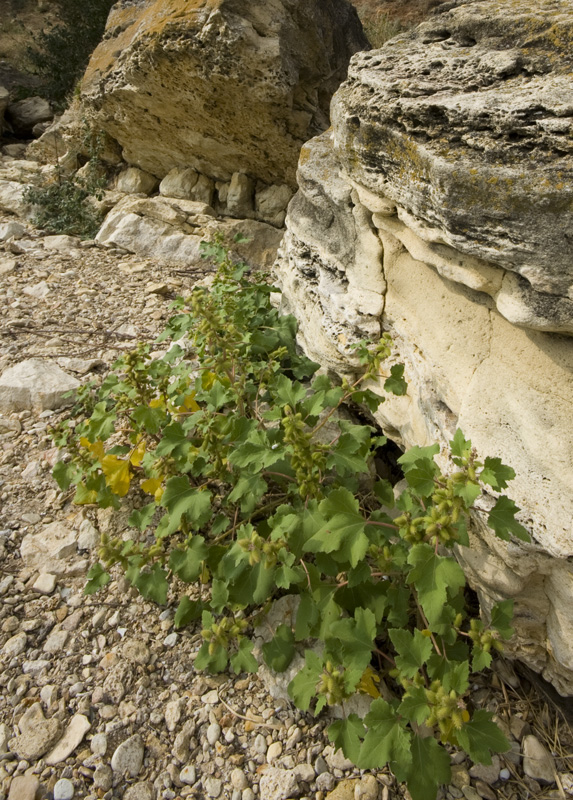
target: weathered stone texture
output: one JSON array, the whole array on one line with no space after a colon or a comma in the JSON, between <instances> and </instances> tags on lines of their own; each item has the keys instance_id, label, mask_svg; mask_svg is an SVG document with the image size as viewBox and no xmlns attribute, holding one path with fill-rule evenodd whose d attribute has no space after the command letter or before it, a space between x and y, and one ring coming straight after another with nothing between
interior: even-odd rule
<instances>
[{"instance_id":1,"label":"weathered stone texture","mask_svg":"<svg viewBox=\"0 0 573 800\"><path fill-rule=\"evenodd\" d=\"M568 600L573 588L573 433L571 426L573 398L573 254L567 238L573 235L573 145L560 131L572 129L573 97L561 79L571 67L572 6L557 0L539 6L528 2L464 1L374 53L354 56L348 79L333 99L333 130L304 145L299 162L299 190L291 202L276 271L283 290L283 308L299 317L301 342L311 357L343 375L356 368L350 345L361 338L375 339L383 328L393 334L396 360L405 362L409 388L406 397L389 397L376 416L386 432L404 446L442 444L442 466L447 467L446 444L459 426L483 456L499 456L517 471L508 493L522 509L519 519L532 532L532 545L500 542L483 524L494 497L484 499L475 514L472 549L460 549L460 558L486 609L503 597L515 598L515 651L564 693L573 692L573 617ZM519 53L510 69L508 43Z\"/></svg>"},{"instance_id":2,"label":"weathered stone texture","mask_svg":"<svg viewBox=\"0 0 573 800\"><path fill-rule=\"evenodd\" d=\"M149 0L133 1L118 3L111 11L105 36L93 55L82 85L82 104L95 123L120 143L126 161L162 178L174 167L191 167L212 178L228 181L233 173L243 171L270 184L293 183L299 148L304 141L327 127L330 96L344 78L350 56L367 45L355 9L345 0Z\"/></svg>"}]
</instances>

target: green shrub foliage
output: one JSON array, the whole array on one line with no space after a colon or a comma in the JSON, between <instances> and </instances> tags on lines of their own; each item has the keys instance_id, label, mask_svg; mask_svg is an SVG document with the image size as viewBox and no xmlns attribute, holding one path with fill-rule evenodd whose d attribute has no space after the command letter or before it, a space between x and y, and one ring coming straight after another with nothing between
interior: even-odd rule
<instances>
[{"instance_id":1,"label":"green shrub foliage","mask_svg":"<svg viewBox=\"0 0 573 800\"><path fill-rule=\"evenodd\" d=\"M102 37L108 14L115 0L90 0L83 2L76 0L53 0L59 22L36 37L36 45L28 49L28 56L37 73L43 78L45 95L60 107L65 106L68 98L87 66L90 56Z\"/></svg>"},{"instance_id":2,"label":"green shrub foliage","mask_svg":"<svg viewBox=\"0 0 573 800\"><path fill-rule=\"evenodd\" d=\"M269 300L274 289L262 279L247 281L244 264L234 264L219 242L205 247L205 254L219 263L212 289L196 288L186 302L180 299L161 341L172 343L164 356L152 359L146 345L120 359L100 387L83 389L76 412L82 419L73 432L64 427L54 435L72 457L54 468L61 489L74 487L76 503L118 508L126 501L132 508L129 539L102 537L99 562L89 572L86 592L96 591L110 580L109 565L119 564L134 587L157 603L177 602L175 624L179 627L201 620L203 642L194 666L213 671L256 671L250 632L263 618L272 600L289 593L299 597L295 621L280 625L262 652L268 666L285 671L298 649L306 647L304 665L288 688L298 708L318 714L328 705L343 705L359 691L374 698L364 719L350 712L329 727L330 740L361 768L390 767L415 800L429 800L450 777L449 745L462 747L474 761L491 763L491 753L505 751L509 744L486 710L471 711L466 701L471 673L489 667L493 653L511 634L512 601L495 605L488 624L470 616L464 600L465 576L452 554L453 545L467 547L469 510L485 489L498 496L488 522L499 537L529 538L515 518L516 506L501 493L515 473L496 458L481 460L459 430L450 445L455 471L445 475L436 463L439 446L414 447L399 458L407 485L396 500L393 485L372 475L371 455L385 440L371 426L353 423L338 413L344 403L355 403L374 411L383 400L367 386L384 374L386 392L405 394L404 365L391 365L391 340L386 333L378 344L356 346L364 370L358 379L335 384L295 348L295 318L279 315Z\"/></svg>"}]
</instances>

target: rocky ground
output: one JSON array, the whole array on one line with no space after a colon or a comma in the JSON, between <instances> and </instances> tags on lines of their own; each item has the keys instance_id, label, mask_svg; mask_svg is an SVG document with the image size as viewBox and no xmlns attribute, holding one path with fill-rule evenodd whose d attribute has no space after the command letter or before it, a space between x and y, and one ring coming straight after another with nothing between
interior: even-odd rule
<instances>
[{"instance_id":1,"label":"rocky ground","mask_svg":"<svg viewBox=\"0 0 573 800\"><path fill-rule=\"evenodd\" d=\"M95 556L99 535L115 523L108 511L74 507L68 494L60 493L49 472L57 457L48 430L66 411L3 411L0 426L0 800L69 799L178 800L185 797L278 800L297 797L319 800L384 800L404 796L388 773L362 774L328 744L325 730L330 720L302 714L284 699L272 699L263 674L213 677L197 673L192 666L201 640L197 630L173 630L173 608L158 608L141 598L118 573L102 593L87 597L82 592L86 570ZM169 316L169 300L189 290L202 272L160 266L127 253L64 237L50 237L3 216L0 227L0 374L28 358L57 364L81 382L106 373L116 356L139 340L152 341ZM452 753L455 777L444 796L452 799L562 797L573 790L573 781L563 749L569 747L568 733L556 712L533 701L510 667L502 665L474 687L472 703L495 711L512 742L512 750L489 766L470 766L460 753Z\"/></svg>"}]
</instances>

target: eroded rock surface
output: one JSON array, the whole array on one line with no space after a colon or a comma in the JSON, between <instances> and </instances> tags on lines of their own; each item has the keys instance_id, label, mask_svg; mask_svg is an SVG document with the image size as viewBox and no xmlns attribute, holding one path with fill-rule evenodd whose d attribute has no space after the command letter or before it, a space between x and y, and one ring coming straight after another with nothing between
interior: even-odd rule
<instances>
[{"instance_id":1,"label":"eroded rock surface","mask_svg":"<svg viewBox=\"0 0 573 800\"><path fill-rule=\"evenodd\" d=\"M350 344L388 330L394 338L396 359L405 363L409 388L406 397L391 397L379 408L378 419L388 434L405 446L441 443L444 449L458 426L482 456L498 456L517 471L509 493L521 509L520 520L532 532L533 544L525 546L498 541L479 519L494 500L486 499L476 517L472 548L459 554L472 584L481 594L486 608L505 596L515 598L516 651L564 693L573 692L573 616L565 599L573 590L573 495L573 436L570 423L573 398L573 269L570 241L573 228L573 152L570 135L573 113L570 78L573 8L558 0L539 6L525 0L509 3L479 0L461 3L375 52L355 55L347 79L333 99L333 129L303 146L298 171L299 190L289 207L287 230L276 269L283 289L283 307L300 318L302 343L311 357L341 374L355 370Z\"/></svg>"},{"instance_id":2,"label":"eroded rock surface","mask_svg":"<svg viewBox=\"0 0 573 800\"><path fill-rule=\"evenodd\" d=\"M329 99L345 75L350 55L367 46L355 9L345 0L269 0L254 2L243 0L146 0L117 4L110 14L106 34L93 55L82 85L82 104L97 124L120 143L126 161L162 179L173 167L191 167L210 177L227 182L233 173L241 170L269 184L293 183L298 152L303 142L328 126Z\"/></svg>"}]
</instances>

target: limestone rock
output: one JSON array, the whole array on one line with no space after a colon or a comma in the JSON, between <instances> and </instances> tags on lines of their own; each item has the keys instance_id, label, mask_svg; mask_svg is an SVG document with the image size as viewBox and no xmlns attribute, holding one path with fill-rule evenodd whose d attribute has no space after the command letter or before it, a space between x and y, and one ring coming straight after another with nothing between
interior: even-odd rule
<instances>
[{"instance_id":1,"label":"limestone rock","mask_svg":"<svg viewBox=\"0 0 573 800\"><path fill-rule=\"evenodd\" d=\"M389 396L376 414L381 427L402 446L441 444L443 468L449 468L445 454L457 426L483 456L499 457L517 471L508 493L522 510L518 518L534 535L531 547L499 541L484 523L494 498L483 498L473 518L470 548L460 548L459 558L486 611L501 598L514 597L516 631L508 652L528 662L565 695L573 692L573 618L567 598L573 587L573 569L568 560L573 554L573 433L570 422L573 399L573 340L564 334L573 331L573 274L569 251L560 238L571 228L571 148L567 143L549 159L549 139L533 123L522 133L540 164L542 182L559 163L563 185L543 183L529 205L525 200L526 178L516 177L516 194L502 215L495 212L494 203L468 200L456 182L474 174L478 184L493 177L486 150L451 142L461 173L441 169L440 141L450 136L449 120L477 131L495 155L505 140L508 150L507 169L517 171L518 151L514 138L519 95L545 81L539 118L546 126L553 107L556 127L570 123L573 111L554 104L560 59L546 60L547 72L528 82L522 69L495 77L483 89L473 59L497 52L492 61L503 62L501 35L505 23L518 43L536 23L538 7L530 0L503 5L489 0L469 0L439 14L416 32L400 36L375 53L356 55L348 79L333 99L333 129L303 146L298 169L299 190L288 206L287 227L275 269L282 291L281 308L299 319L299 338L308 356L344 376L358 369L350 345L360 339L376 340L383 328L393 336L395 359L406 364L407 396ZM500 90L494 125L486 106L483 130L477 124L468 91L454 80L454 52L461 74L476 81L475 105ZM573 30L573 11L569 4L555 0L551 18L565 43ZM489 22L476 32L476 46L461 37L478 18ZM421 153L425 159L424 190L412 170ZM430 93L442 73L452 78L452 89ZM442 61L429 71L425 90L421 73L432 57ZM553 190L552 233L546 203ZM415 107L420 109L420 132L412 123ZM543 58L533 47L530 69ZM504 99L515 88L517 106ZM468 224L463 232L456 227L463 217ZM406 43L414 48L415 58L407 56ZM444 192L451 192L451 201L444 206ZM507 135L501 134L506 113Z\"/></svg>"},{"instance_id":2,"label":"limestone rock","mask_svg":"<svg viewBox=\"0 0 573 800\"><path fill-rule=\"evenodd\" d=\"M573 232L573 91L570 78L570 48L573 37L573 10L568 0L557 0L541 7L530 0L502 3L493 0L449 4L410 34L396 37L378 51L355 55L347 79L333 100L332 111L336 149L342 163L356 181L377 195L384 194L398 205L402 221L421 238L432 245L444 245L508 271L495 302L499 311L512 323L533 329L573 333L573 264L570 257L570 243Z\"/></svg>"},{"instance_id":3,"label":"limestone rock","mask_svg":"<svg viewBox=\"0 0 573 800\"><path fill-rule=\"evenodd\" d=\"M60 522L55 522L48 525L36 533L29 533L24 536L20 549L20 554L26 566L37 568L50 572L56 575L61 574L66 571L65 559L75 554L77 548L76 533Z\"/></svg>"},{"instance_id":4,"label":"limestone rock","mask_svg":"<svg viewBox=\"0 0 573 800\"><path fill-rule=\"evenodd\" d=\"M175 167L186 165L213 179L228 181L234 172L243 171L268 183L292 183L300 144L328 126L329 101L332 94L345 75L350 55L368 45L353 7L345 0L219 0L213 3L158 0L116 5L110 13L106 33L92 57L82 84L82 106L93 119L94 127L103 129L121 144L124 160L162 178Z\"/></svg>"},{"instance_id":5,"label":"limestone rock","mask_svg":"<svg viewBox=\"0 0 573 800\"><path fill-rule=\"evenodd\" d=\"M542 743L534 735L527 735L523 741L523 768L526 775L544 784L551 784L555 782L555 766L554 759Z\"/></svg>"},{"instance_id":6,"label":"limestone rock","mask_svg":"<svg viewBox=\"0 0 573 800\"><path fill-rule=\"evenodd\" d=\"M164 177L159 186L160 194L169 197L184 199L193 199L191 193L197 182L199 175L196 171L190 168L179 168L175 167Z\"/></svg>"},{"instance_id":7,"label":"limestone rock","mask_svg":"<svg viewBox=\"0 0 573 800\"><path fill-rule=\"evenodd\" d=\"M70 721L66 730L63 736L57 744L45 757L45 761L48 766L53 766L65 760L80 744L91 725L87 717L81 714L75 714Z\"/></svg>"},{"instance_id":8,"label":"limestone rock","mask_svg":"<svg viewBox=\"0 0 573 800\"><path fill-rule=\"evenodd\" d=\"M12 221L6 223L0 224L0 241L6 241L11 238L16 239L20 239L25 235L26 231L25 227L19 222Z\"/></svg>"},{"instance_id":9,"label":"limestone rock","mask_svg":"<svg viewBox=\"0 0 573 800\"><path fill-rule=\"evenodd\" d=\"M57 718L45 719L40 703L34 703L24 714L19 723L20 735L10 740L9 745L10 750L26 760L34 760L43 756L59 738L61 733L61 723Z\"/></svg>"},{"instance_id":10,"label":"limestone rock","mask_svg":"<svg viewBox=\"0 0 573 800\"><path fill-rule=\"evenodd\" d=\"M22 136L31 134L33 127L39 123L52 120L54 115L49 103L45 99L38 96L33 96L13 103L8 106L6 112L6 117L17 134Z\"/></svg>"},{"instance_id":11,"label":"limestone rock","mask_svg":"<svg viewBox=\"0 0 573 800\"><path fill-rule=\"evenodd\" d=\"M286 800L296 794L298 789L298 781L294 770L288 770L271 767L266 769L261 778L259 783L261 800Z\"/></svg>"},{"instance_id":12,"label":"limestone rock","mask_svg":"<svg viewBox=\"0 0 573 800\"><path fill-rule=\"evenodd\" d=\"M123 192L129 194L144 194L149 195L157 188L158 184L157 178L149 173L134 167L128 167L118 175L116 187L119 192Z\"/></svg>"},{"instance_id":13,"label":"limestone rock","mask_svg":"<svg viewBox=\"0 0 573 800\"><path fill-rule=\"evenodd\" d=\"M28 359L4 371L0 377L0 411L7 413L29 409L39 412L49 409L57 409L69 403L68 393L75 391L79 385L79 381L66 373L55 364L39 359Z\"/></svg>"},{"instance_id":14,"label":"limestone rock","mask_svg":"<svg viewBox=\"0 0 573 800\"><path fill-rule=\"evenodd\" d=\"M237 172L232 175L230 184L227 193L226 201L228 213L234 216L241 217L247 217L252 216L253 210L253 204L254 186L253 182L249 176L241 172Z\"/></svg>"},{"instance_id":15,"label":"limestone rock","mask_svg":"<svg viewBox=\"0 0 573 800\"><path fill-rule=\"evenodd\" d=\"M8 800L35 800L40 784L40 783L36 776L32 775L20 775L13 778L10 787L10 791L8 796Z\"/></svg>"},{"instance_id":16,"label":"limestone rock","mask_svg":"<svg viewBox=\"0 0 573 800\"><path fill-rule=\"evenodd\" d=\"M112 756L111 765L113 771L122 774L128 772L131 777L136 777L139 773L143 765L144 749L144 745L140 736L136 734L123 742L118 746Z\"/></svg>"},{"instance_id":17,"label":"limestone rock","mask_svg":"<svg viewBox=\"0 0 573 800\"><path fill-rule=\"evenodd\" d=\"M24 197L27 186L19 182L11 180L0 180L0 211L3 211L17 214L21 216L25 216L29 208L25 202Z\"/></svg>"}]
</instances>

